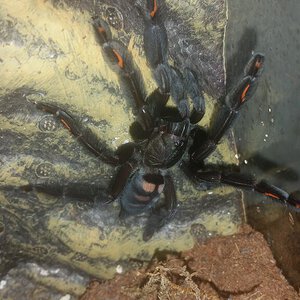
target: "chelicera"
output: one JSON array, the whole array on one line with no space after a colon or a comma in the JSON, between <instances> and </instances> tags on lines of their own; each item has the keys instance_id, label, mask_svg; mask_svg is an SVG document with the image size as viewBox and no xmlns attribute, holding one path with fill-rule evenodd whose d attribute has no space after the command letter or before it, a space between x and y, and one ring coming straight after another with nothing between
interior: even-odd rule
<instances>
[{"instance_id":1,"label":"chelicera","mask_svg":"<svg viewBox=\"0 0 300 300\"><path fill-rule=\"evenodd\" d=\"M168 42L167 33L162 20L157 0L147 0L145 16L144 43L144 48L149 67L152 69L158 88L149 95L145 97L141 83L139 70L134 66L133 59L125 46L113 39L108 25L100 17L95 17L92 21L97 39L107 57L117 68L122 80L126 82L132 94L134 105L133 109L136 119L129 129L133 141L122 145L115 152L103 141L99 139L96 135L76 121L74 117L64 110L54 105L40 102L35 104L37 108L51 114L55 115L61 122L77 139L103 162L119 168L108 192L110 201L119 199L121 207L120 216L137 215L146 212L150 213L143 234L143 238L146 242L157 231L172 218L177 208L176 188L168 170L177 164L188 177L196 184L202 181L227 184L240 188L245 188L253 190L298 210L300 209L299 192L289 193L264 181L257 182L253 176L230 171L219 170L217 166L206 166L204 161L216 148L219 142L238 115L241 108L253 95L264 66L264 55L257 53L252 56L245 68L243 77L233 90L224 97L224 102L212 122L210 128L206 130L198 124L205 114L205 103L201 86L194 71L186 68L182 72L169 64L168 55ZM46 192L51 192L48 186L32 185L31 188ZM172 98L176 105L175 107L167 106L168 98ZM188 160L184 161L183 157L187 153Z\"/></svg>"}]
</instances>

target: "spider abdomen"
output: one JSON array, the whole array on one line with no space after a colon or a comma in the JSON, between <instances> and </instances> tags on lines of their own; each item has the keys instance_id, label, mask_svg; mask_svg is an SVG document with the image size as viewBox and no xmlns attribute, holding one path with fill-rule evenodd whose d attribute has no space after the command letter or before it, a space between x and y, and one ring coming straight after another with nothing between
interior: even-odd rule
<instances>
[{"instance_id":1,"label":"spider abdomen","mask_svg":"<svg viewBox=\"0 0 300 300\"><path fill-rule=\"evenodd\" d=\"M146 174L144 170L139 169L130 177L122 194L121 193L120 201L122 209L122 213L129 215L135 215L149 210L149 209L159 198L164 189L164 178L161 174L157 173L152 174L147 172Z\"/></svg>"}]
</instances>

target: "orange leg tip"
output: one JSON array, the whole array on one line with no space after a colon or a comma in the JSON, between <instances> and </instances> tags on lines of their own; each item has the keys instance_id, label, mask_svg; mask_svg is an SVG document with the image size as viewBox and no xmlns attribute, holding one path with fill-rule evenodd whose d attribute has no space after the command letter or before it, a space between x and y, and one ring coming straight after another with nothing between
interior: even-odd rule
<instances>
[{"instance_id":1,"label":"orange leg tip","mask_svg":"<svg viewBox=\"0 0 300 300\"><path fill-rule=\"evenodd\" d=\"M246 95L250 87L250 84L248 84L243 91L240 99L241 101L242 104L245 100L246 96Z\"/></svg>"},{"instance_id":2,"label":"orange leg tip","mask_svg":"<svg viewBox=\"0 0 300 300\"><path fill-rule=\"evenodd\" d=\"M158 9L157 2L158 1L154 0L153 3L153 9L150 13L150 16L153 18L155 15Z\"/></svg>"},{"instance_id":3,"label":"orange leg tip","mask_svg":"<svg viewBox=\"0 0 300 300\"><path fill-rule=\"evenodd\" d=\"M257 60L255 63L255 68L258 70L262 67L263 63L261 60Z\"/></svg>"},{"instance_id":4,"label":"orange leg tip","mask_svg":"<svg viewBox=\"0 0 300 300\"><path fill-rule=\"evenodd\" d=\"M98 27L97 29L100 34L101 32L101 34L106 32L106 30L102 27Z\"/></svg>"},{"instance_id":5,"label":"orange leg tip","mask_svg":"<svg viewBox=\"0 0 300 300\"><path fill-rule=\"evenodd\" d=\"M118 61L118 65L122 70L124 67L124 61L122 57L116 50L112 49L112 50L116 57Z\"/></svg>"},{"instance_id":6,"label":"orange leg tip","mask_svg":"<svg viewBox=\"0 0 300 300\"><path fill-rule=\"evenodd\" d=\"M265 196L268 196L275 199L279 199L279 197L278 196L271 193L264 193Z\"/></svg>"},{"instance_id":7,"label":"orange leg tip","mask_svg":"<svg viewBox=\"0 0 300 300\"><path fill-rule=\"evenodd\" d=\"M69 125L62 119L60 119L60 120L63 125L67 130L71 131L71 129Z\"/></svg>"}]
</instances>

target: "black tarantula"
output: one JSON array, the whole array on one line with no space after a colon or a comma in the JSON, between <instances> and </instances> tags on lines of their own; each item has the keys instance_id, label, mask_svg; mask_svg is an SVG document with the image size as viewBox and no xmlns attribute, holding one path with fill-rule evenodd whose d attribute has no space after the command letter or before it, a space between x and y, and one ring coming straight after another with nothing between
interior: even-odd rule
<instances>
[{"instance_id":1,"label":"black tarantula","mask_svg":"<svg viewBox=\"0 0 300 300\"><path fill-rule=\"evenodd\" d=\"M236 118L240 109L252 96L257 86L258 80L263 70L264 58L263 54L254 54L245 68L244 76L234 89L228 93L208 131L197 125L205 113L205 104L202 91L197 79L197 75L193 70L185 68L182 73L168 63L168 42L166 30L162 21L157 0L147 0L147 10L145 15L144 44L145 55L154 75L158 88L145 98L141 84L139 70L134 66L132 58L124 46L113 39L108 26L102 19L96 17L92 20L97 38L107 57L116 67L122 79L126 82L133 96L136 120L129 128L133 141L122 145L114 152L102 141L88 129L82 127L70 114L58 107L51 104L41 103L36 103L37 108L55 115L73 135L102 161L112 166L119 166L119 170L110 188L109 195L111 201L119 198L121 206L120 216L140 214L147 211L151 212L142 237L146 241L175 214L177 206L176 190L172 179L167 170L176 164L180 165L184 173L197 183L202 181L228 184L236 187L254 190L300 211L300 202L299 191L290 194L264 181L257 182L253 176L245 175L235 172L225 172L204 165L204 161L216 148L220 140ZM171 95L177 107L169 107L165 105ZM186 162L181 159L187 150L190 159ZM42 186L34 185L33 188L47 192ZM193 108L191 109L186 97L191 99ZM165 197L159 197L163 193Z\"/></svg>"}]
</instances>

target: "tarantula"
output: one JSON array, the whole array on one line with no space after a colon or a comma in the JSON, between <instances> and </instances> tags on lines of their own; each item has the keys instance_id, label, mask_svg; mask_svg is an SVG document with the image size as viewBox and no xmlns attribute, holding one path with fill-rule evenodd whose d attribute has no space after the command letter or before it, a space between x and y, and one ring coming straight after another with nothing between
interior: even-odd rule
<instances>
[{"instance_id":1,"label":"tarantula","mask_svg":"<svg viewBox=\"0 0 300 300\"><path fill-rule=\"evenodd\" d=\"M143 233L143 238L146 242L158 230L175 214L177 206L176 190L172 179L167 170L177 163L181 168L195 183L203 181L227 184L240 188L246 188L254 190L282 203L287 204L295 209L300 209L300 200L299 193L295 192L290 194L264 181L257 182L253 176L245 175L235 172L225 172L212 167L205 166L204 161L216 148L220 140L236 118L240 109L252 96L257 86L259 78L262 73L265 58L262 54L254 54L245 68L243 77L234 89L228 93L208 131L198 125L205 113L205 104L201 87L197 78L197 73L190 69L185 68L182 73L168 63L168 38L161 16L157 0L147 0L147 9L145 14L144 49L148 64L151 68L158 88L145 98L141 84L139 70L135 67L131 55L122 44L112 39L112 34L107 24L100 17L94 17L92 21L96 36L108 59L116 66L121 77L127 84L132 94L134 101L134 112L136 119L129 129L133 142L123 144L114 152L92 132L78 123L73 116L55 105L44 103L36 103L37 108L55 115L71 133L103 162L112 166L120 166L109 191L110 200L119 199L121 206L120 216L135 215L150 211L150 215ZM166 106L170 96L177 106L173 107ZM32 187L48 192L46 188L37 185ZM183 161L183 155L188 152L189 161ZM187 98L191 99L192 105L191 109Z\"/></svg>"}]
</instances>

